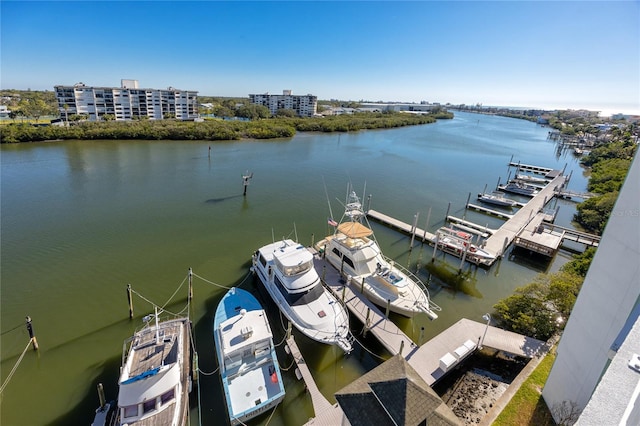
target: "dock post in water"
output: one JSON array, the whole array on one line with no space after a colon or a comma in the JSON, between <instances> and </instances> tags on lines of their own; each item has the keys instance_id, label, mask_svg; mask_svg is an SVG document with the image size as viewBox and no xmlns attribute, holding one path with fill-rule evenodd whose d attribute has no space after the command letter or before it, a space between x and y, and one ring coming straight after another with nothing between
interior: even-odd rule
<instances>
[{"instance_id":1,"label":"dock post in water","mask_svg":"<svg viewBox=\"0 0 640 426\"><path fill-rule=\"evenodd\" d=\"M387 319L389 318L390 306L390 299L387 299L387 302L385 314L385 318Z\"/></svg>"},{"instance_id":2,"label":"dock post in water","mask_svg":"<svg viewBox=\"0 0 640 426\"><path fill-rule=\"evenodd\" d=\"M451 204L451 202L448 203L447 211L445 217L445 225L446 223L449 215Z\"/></svg>"},{"instance_id":3,"label":"dock post in water","mask_svg":"<svg viewBox=\"0 0 640 426\"><path fill-rule=\"evenodd\" d=\"M106 400L104 391L102 383L98 383L97 388L97 390L99 398L100 409L102 410L104 409L106 404Z\"/></svg>"},{"instance_id":4,"label":"dock post in water","mask_svg":"<svg viewBox=\"0 0 640 426\"><path fill-rule=\"evenodd\" d=\"M34 351L38 349L38 345L37 340L34 334L32 325L32 321L30 317L26 315L26 325L27 329L32 345Z\"/></svg>"},{"instance_id":5,"label":"dock post in water","mask_svg":"<svg viewBox=\"0 0 640 426\"><path fill-rule=\"evenodd\" d=\"M247 187L249 184L249 180L252 178L253 174L254 173L249 173L249 171L247 170L245 175L242 176L243 182L243 196L246 196Z\"/></svg>"},{"instance_id":6,"label":"dock post in water","mask_svg":"<svg viewBox=\"0 0 640 426\"><path fill-rule=\"evenodd\" d=\"M420 332L419 340L418 342L418 346L421 346L423 341L424 335L424 326L422 326Z\"/></svg>"},{"instance_id":7,"label":"dock post in water","mask_svg":"<svg viewBox=\"0 0 640 426\"><path fill-rule=\"evenodd\" d=\"M417 223L419 215L419 212L414 215L414 221L411 230L411 236L412 234L410 245L410 251L413 247L415 236L415 231L417 227Z\"/></svg>"},{"instance_id":8,"label":"dock post in water","mask_svg":"<svg viewBox=\"0 0 640 426\"><path fill-rule=\"evenodd\" d=\"M431 206L428 211L427 218L423 234L422 242L424 243L426 240L426 235L429 223L431 212Z\"/></svg>"},{"instance_id":9,"label":"dock post in water","mask_svg":"<svg viewBox=\"0 0 640 426\"><path fill-rule=\"evenodd\" d=\"M188 272L189 282L189 300L192 300L193 298L193 294L192 277L193 273L192 272L192 268L189 268Z\"/></svg>"},{"instance_id":10,"label":"dock post in water","mask_svg":"<svg viewBox=\"0 0 640 426\"><path fill-rule=\"evenodd\" d=\"M436 232L436 234L434 244L434 248L432 257L431 261L432 263L436 260L435 259L437 251L438 242L439 238L439 233Z\"/></svg>"},{"instance_id":11,"label":"dock post in water","mask_svg":"<svg viewBox=\"0 0 640 426\"><path fill-rule=\"evenodd\" d=\"M127 286L127 293L129 309L129 318L132 319L133 317L133 312L134 312L133 308L132 291L131 286L129 283Z\"/></svg>"}]
</instances>

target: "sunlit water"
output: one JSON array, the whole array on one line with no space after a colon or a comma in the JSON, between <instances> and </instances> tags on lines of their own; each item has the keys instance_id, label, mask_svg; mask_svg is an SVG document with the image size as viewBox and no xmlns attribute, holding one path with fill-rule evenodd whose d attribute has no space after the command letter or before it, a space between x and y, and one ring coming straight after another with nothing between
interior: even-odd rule
<instances>
[{"instance_id":1,"label":"sunlit water","mask_svg":"<svg viewBox=\"0 0 640 426\"><path fill-rule=\"evenodd\" d=\"M109 397L115 397L123 344L153 307L138 296L134 298L135 319L129 321L126 285L162 306L185 279L189 267L207 282L196 277L191 311L201 370L212 373L217 367L213 350L212 316L225 289L219 286L241 285L268 300L248 274L252 252L275 239L292 236L307 246L328 233L329 199L334 217L339 218L348 182L361 194L371 195L371 207L410 223L418 213L418 225L432 232L442 225L450 202L450 214L496 228L501 221L463 208L468 197L506 180L508 160L573 171L570 189L584 192L587 180L573 155L556 152L555 144L547 140L548 129L521 120L456 112L456 119L421 126L343 134L300 134L289 140L225 142L147 141L82 141L1 145L1 347L3 384L28 341L24 318L31 316L40 351L27 353L2 394L0 423L4 425L89 424L98 401L95 384L102 381ZM429 275L423 265L431 259L432 249L416 240L410 251L410 238L373 222L373 228L385 254L415 270L430 286L432 299L443 308L439 319L432 322L422 315L411 320L396 316L392 318L417 342L422 327L426 341L463 317L478 320L499 300L540 273L557 270L570 256L563 251L551 262L514 255L489 269L467 268L468 280L452 287ZM359 335L362 325L352 319L352 331L364 345L346 358L336 349L298 337L297 341L325 397L334 402L333 393L378 364L387 354L375 340ZM226 415L217 374L202 376L192 396L191 424L218 424ZM299 425L314 415L309 398L291 370L285 372L286 398L270 420L270 425ZM559 200L560 213L556 223L569 227L576 204ZM282 324L277 310L267 302L278 343L282 337ZM186 302L187 289L183 286L167 309L180 310ZM246 197L242 197L242 173L253 172ZM280 364L287 369L292 359L280 350ZM438 256L456 270L460 260ZM266 414L254 423L263 425L270 418Z\"/></svg>"}]
</instances>

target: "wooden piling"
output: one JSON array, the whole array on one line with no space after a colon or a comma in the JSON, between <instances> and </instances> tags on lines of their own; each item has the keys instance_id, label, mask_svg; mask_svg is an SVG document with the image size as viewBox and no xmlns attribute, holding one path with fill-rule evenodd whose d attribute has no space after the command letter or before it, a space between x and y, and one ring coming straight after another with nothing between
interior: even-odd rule
<instances>
[{"instance_id":1,"label":"wooden piling","mask_svg":"<svg viewBox=\"0 0 640 426\"><path fill-rule=\"evenodd\" d=\"M189 301L193 299L193 292L192 277L193 273L192 272L192 268L189 268L188 272L189 282Z\"/></svg>"},{"instance_id":2,"label":"wooden piling","mask_svg":"<svg viewBox=\"0 0 640 426\"><path fill-rule=\"evenodd\" d=\"M411 234L410 251L413 247L415 236L415 231L417 227L417 223L419 215L419 212L414 215L414 221L411 230Z\"/></svg>"},{"instance_id":3,"label":"wooden piling","mask_svg":"<svg viewBox=\"0 0 640 426\"><path fill-rule=\"evenodd\" d=\"M447 211L445 217L445 224L447 221L447 219L449 215L451 204L451 202L448 203Z\"/></svg>"},{"instance_id":4,"label":"wooden piling","mask_svg":"<svg viewBox=\"0 0 640 426\"><path fill-rule=\"evenodd\" d=\"M429 223L431 212L431 206L428 211L427 218L423 234L422 242L424 243L426 240L426 235Z\"/></svg>"},{"instance_id":5,"label":"wooden piling","mask_svg":"<svg viewBox=\"0 0 640 426\"><path fill-rule=\"evenodd\" d=\"M127 286L127 293L129 309L129 318L132 319L134 314L133 306L132 291L131 286L129 283Z\"/></svg>"},{"instance_id":6,"label":"wooden piling","mask_svg":"<svg viewBox=\"0 0 640 426\"><path fill-rule=\"evenodd\" d=\"M100 409L104 409L104 408L106 404L106 400L104 390L102 383L98 383L97 386L97 390L99 398Z\"/></svg>"},{"instance_id":7,"label":"wooden piling","mask_svg":"<svg viewBox=\"0 0 640 426\"><path fill-rule=\"evenodd\" d=\"M32 345L34 351L38 350L38 345L36 337L35 337L32 325L32 321L30 317L26 315L26 325L27 329Z\"/></svg>"}]
</instances>

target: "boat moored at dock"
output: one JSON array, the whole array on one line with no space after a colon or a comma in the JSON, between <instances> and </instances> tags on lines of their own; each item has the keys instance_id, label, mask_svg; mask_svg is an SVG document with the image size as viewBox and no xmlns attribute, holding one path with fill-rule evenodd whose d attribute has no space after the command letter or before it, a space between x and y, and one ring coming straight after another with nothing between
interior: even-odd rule
<instances>
[{"instance_id":1,"label":"boat moored at dock","mask_svg":"<svg viewBox=\"0 0 640 426\"><path fill-rule=\"evenodd\" d=\"M538 194L538 189L531 185L526 184L519 182L510 182L507 184L498 188L503 191L526 196L532 197Z\"/></svg>"},{"instance_id":2,"label":"boat moored at dock","mask_svg":"<svg viewBox=\"0 0 640 426\"><path fill-rule=\"evenodd\" d=\"M146 325L125 342L123 352L123 362L120 375L116 419L115 425L159 425L184 426L188 424L189 394L191 390L190 359L191 328L189 319L185 317L160 321L156 308L155 314L144 317Z\"/></svg>"},{"instance_id":3,"label":"boat moored at dock","mask_svg":"<svg viewBox=\"0 0 640 426\"><path fill-rule=\"evenodd\" d=\"M482 202L498 206L507 207L514 207L518 203L514 200L504 197L502 193L495 192L490 194L486 193L478 194L478 199Z\"/></svg>"},{"instance_id":4,"label":"boat moored at dock","mask_svg":"<svg viewBox=\"0 0 640 426\"><path fill-rule=\"evenodd\" d=\"M253 418L266 412L281 402L285 395L285 391L276 354L271 330L266 313L258 301L250 292L237 288L231 288L223 297L217 307L214 319L214 336L221 380L231 425L243 424Z\"/></svg>"},{"instance_id":5,"label":"boat moored at dock","mask_svg":"<svg viewBox=\"0 0 640 426\"><path fill-rule=\"evenodd\" d=\"M436 232L437 247L448 253L458 257L464 257L469 261L478 264L490 265L495 260L495 256L478 246L472 243L473 235L469 233L450 227L441 227Z\"/></svg>"},{"instance_id":6,"label":"boat moored at dock","mask_svg":"<svg viewBox=\"0 0 640 426\"><path fill-rule=\"evenodd\" d=\"M426 286L412 273L390 259L384 256L368 223L359 198L354 191L349 191L342 220L336 227L333 235L328 236L316 244L315 248L321 251L330 264L353 282L369 300L396 313L409 317L419 313L424 313L432 319L436 319L441 308L431 301Z\"/></svg>"},{"instance_id":7,"label":"boat moored at dock","mask_svg":"<svg viewBox=\"0 0 640 426\"><path fill-rule=\"evenodd\" d=\"M324 343L339 346L346 354L352 350L352 338L350 334L348 313L344 307L322 284L314 265L312 253L302 245L288 239L263 246L252 255L252 269L258 276L267 291L282 313L301 333L314 340Z\"/></svg>"}]
</instances>

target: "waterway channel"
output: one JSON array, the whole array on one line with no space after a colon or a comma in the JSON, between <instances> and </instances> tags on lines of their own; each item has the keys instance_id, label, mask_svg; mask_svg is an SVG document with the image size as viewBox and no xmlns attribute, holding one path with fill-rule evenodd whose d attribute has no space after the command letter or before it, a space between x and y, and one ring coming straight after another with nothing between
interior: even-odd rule
<instances>
[{"instance_id":1,"label":"waterway channel","mask_svg":"<svg viewBox=\"0 0 640 426\"><path fill-rule=\"evenodd\" d=\"M109 396L115 397L123 341L142 324L141 318L153 309L140 298L134 300L135 318L129 321L126 285L162 306L184 280L190 267L199 276L223 286L241 285L252 291L258 286L248 274L252 252L275 239L296 236L305 246L327 234L328 194L334 216L339 219L348 181L361 194L371 195L371 207L409 223L417 213L419 226L433 232L442 225L450 202L450 214L496 228L501 220L463 210L467 197L506 180L510 160L573 172L569 189L585 192L587 181L577 160L569 153L557 153L555 144L547 139L548 129L523 120L456 112L454 119L421 126L343 134L299 134L289 140L214 142L202 141L79 141L1 145L1 376L4 383L28 341L24 317L31 316L40 351L28 350L0 398L1 425L89 424L99 400L95 388L102 381ZM466 267L468 278L454 287L430 276L423 265L431 259L432 248L415 241L411 250L409 237L372 222L373 229L386 255L411 268L430 284L431 297L444 310L435 322L422 315L412 320L392 317L417 342L422 327L426 341L463 317L480 321L498 300L531 281L537 273L557 270L571 255L562 251L551 261L511 255L488 269ZM333 394L389 355L373 340L358 335L361 325L354 320L351 328L364 345L345 358L337 349L310 342L300 336L296 339L323 393L333 403ZM201 371L213 372L217 367L213 350L212 316L225 289L196 278L191 312ZM272 416L265 415L252 424L300 425L314 415L309 398L291 370L285 373L287 396ZM218 375L202 375L192 394L191 424L220 424L225 414ZM576 203L561 199L557 224L570 227ZM282 328L277 311L270 304L271 324L280 342ZM246 196L242 196L242 173L253 172ZM279 354L283 368L292 363L283 350ZM444 260L456 270L460 260L447 256ZM184 305L186 288L174 306Z\"/></svg>"}]
</instances>

